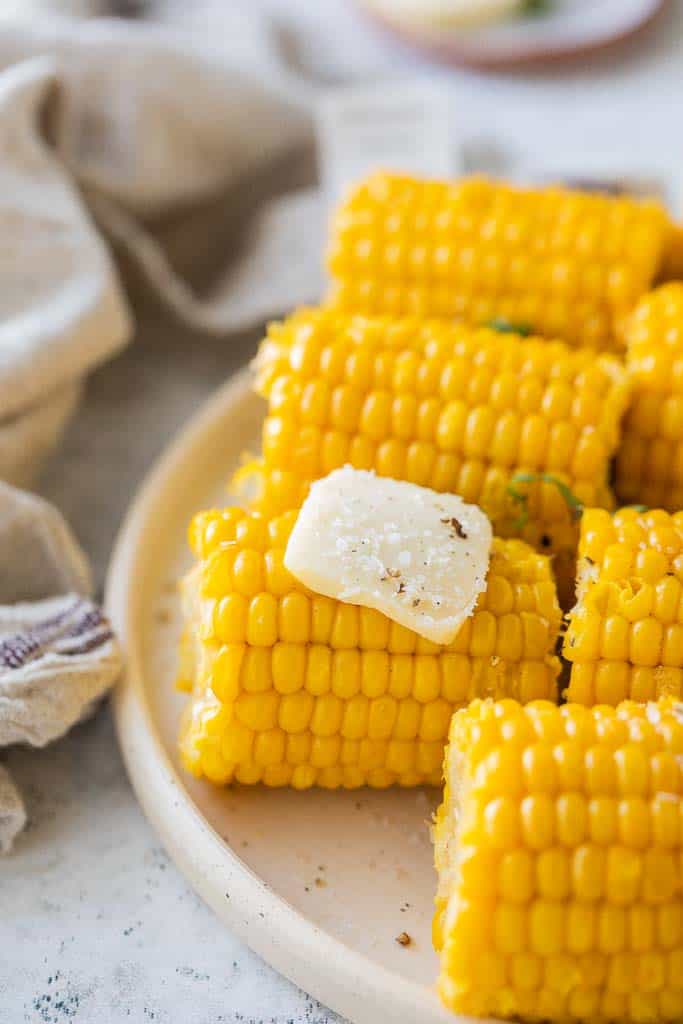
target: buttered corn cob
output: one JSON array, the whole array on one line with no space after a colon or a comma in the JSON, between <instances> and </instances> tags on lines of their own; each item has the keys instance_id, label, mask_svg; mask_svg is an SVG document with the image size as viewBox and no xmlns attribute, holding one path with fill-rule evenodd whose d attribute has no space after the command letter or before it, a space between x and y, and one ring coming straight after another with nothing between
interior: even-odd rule
<instances>
[{"instance_id":1,"label":"buttered corn cob","mask_svg":"<svg viewBox=\"0 0 683 1024\"><path fill-rule=\"evenodd\" d=\"M597 349L614 348L620 338L623 320L656 277L672 232L662 207L655 203L581 193L558 188L526 190L480 179L436 183L378 172L354 190L333 219L327 264L334 283L330 300L343 310L355 313L463 319L481 325L498 316L529 327L538 334Z\"/></svg>"},{"instance_id":2,"label":"buttered corn cob","mask_svg":"<svg viewBox=\"0 0 683 1024\"><path fill-rule=\"evenodd\" d=\"M216 782L264 783L269 786L338 787L439 784L444 744L452 711L477 695L513 696L522 701L555 697L559 664L553 653L561 617L548 560L519 540L495 540L484 594L450 646L440 648L376 611L316 595L297 583L284 566L283 555L297 512L270 519L233 507L225 511L199 514L191 526L190 540L199 561L185 583L187 626L183 646L182 683L193 691L182 723L181 752L187 770Z\"/></svg>"},{"instance_id":3,"label":"buttered corn cob","mask_svg":"<svg viewBox=\"0 0 683 1024\"><path fill-rule=\"evenodd\" d=\"M616 708L532 703L524 707L510 700L477 702L453 716L445 765L447 791L433 830L439 887L433 937L441 953L440 995L450 1008L464 1014L540 1021L672 1024L683 1019L683 705L668 701L645 705L625 703Z\"/></svg>"},{"instance_id":4,"label":"buttered corn cob","mask_svg":"<svg viewBox=\"0 0 683 1024\"><path fill-rule=\"evenodd\" d=\"M632 402L624 421L624 433L617 460L616 487L619 497L624 501L637 501L652 507L661 507L674 511L683 507L683 283L670 283L659 288L644 298L629 321L626 332L627 344L627 370L632 383Z\"/></svg>"},{"instance_id":5,"label":"buttered corn cob","mask_svg":"<svg viewBox=\"0 0 683 1024\"><path fill-rule=\"evenodd\" d=\"M624 699L647 701L666 695L683 696L683 512L672 515L660 510L645 512L625 507L612 516L602 510L586 510L583 515L579 548L579 572L578 603L571 614L562 654L572 665L568 699L584 704L617 704Z\"/></svg>"},{"instance_id":6,"label":"buttered corn cob","mask_svg":"<svg viewBox=\"0 0 683 1024\"><path fill-rule=\"evenodd\" d=\"M520 507L509 495L510 479L520 471L550 474L567 485L583 504L611 507L612 501L607 481L608 465L618 443L621 417L629 397L625 371L614 358L535 339L446 323L354 317L323 309L301 311L282 323L271 324L256 361L256 387L270 404L263 428L263 489L259 506L268 515L299 506L311 481L345 464L459 495L485 509L499 535L520 537L553 556L562 596L572 594L578 529L565 500L553 483L534 482L519 485L528 502L528 516L520 517Z\"/></svg>"}]
</instances>

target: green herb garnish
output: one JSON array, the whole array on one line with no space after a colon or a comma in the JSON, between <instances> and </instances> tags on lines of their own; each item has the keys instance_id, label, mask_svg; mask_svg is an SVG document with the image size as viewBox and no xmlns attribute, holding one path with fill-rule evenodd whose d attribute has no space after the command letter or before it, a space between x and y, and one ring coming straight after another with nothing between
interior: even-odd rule
<instances>
[{"instance_id":1,"label":"green herb garnish","mask_svg":"<svg viewBox=\"0 0 683 1024\"><path fill-rule=\"evenodd\" d=\"M501 317L497 317L487 322L484 326L500 333L507 333L516 334L523 337L531 336L533 330L531 326L525 323L515 323Z\"/></svg>"},{"instance_id":2,"label":"green herb garnish","mask_svg":"<svg viewBox=\"0 0 683 1024\"><path fill-rule=\"evenodd\" d=\"M522 472L514 475L508 484L507 492L514 501L521 506L519 516L514 524L515 528L520 531L527 525L530 516L528 506L529 493L518 490L517 485L532 483L547 483L556 487L570 510L573 519L579 520L583 513L584 505L563 481L551 474L545 473L532 473Z\"/></svg>"}]
</instances>

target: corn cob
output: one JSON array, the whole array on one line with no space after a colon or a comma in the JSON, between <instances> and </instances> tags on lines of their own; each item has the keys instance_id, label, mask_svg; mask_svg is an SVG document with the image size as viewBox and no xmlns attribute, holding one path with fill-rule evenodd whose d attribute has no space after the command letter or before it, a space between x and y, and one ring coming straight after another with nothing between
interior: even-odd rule
<instances>
[{"instance_id":1,"label":"corn cob","mask_svg":"<svg viewBox=\"0 0 683 1024\"><path fill-rule=\"evenodd\" d=\"M334 282L330 300L341 309L353 313L464 319L472 324L484 324L496 317L528 325L535 333L598 349L614 348L621 336L622 321L656 277L672 232L663 208L654 202L585 194L557 188L526 190L478 179L449 182L423 181L378 172L353 191L333 219L327 266Z\"/></svg>"},{"instance_id":2,"label":"corn cob","mask_svg":"<svg viewBox=\"0 0 683 1024\"><path fill-rule=\"evenodd\" d=\"M268 520L255 513L234 508L197 515L189 535L199 562L186 581L187 629L183 644L183 685L193 691L183 721L180 747L187 770L221 784L230 781L302 788L439 784L444 744L452 711L477 695L512 696L524 701L541 697L555 699L559 663L553 652L561 618L548 560L521 542L495 540L484 594L452 644L440 648L377 612L316 595L305 589L284 569L283 556L296 511Z\"/></svg>"},{"instance_id":3,"label":"corn cob","mask_svg":"<svg viewBox=\"0 0 683 1024\"><path fill-rule=\"evenodd\" d=\"M520 471L549 473L568 486L584 505L612 507L607 478L609 460L618 443L620 420L628 399L628 386L623 368L613 357L569 348L562 344L446 323L352 317L324 309L300 311L285 322L271 325L256 361L256 388L270 402L263 430L263 490L259 507L269 515L300 505L311 481L346 463L443 491L451 491L484 508L500 536L519 536L553 558L562 597L573 595L577 524L562 495L552 483L534 482L519 486L528 498L528 519L520 523L520 509L508 491L511 478Z\"/></svg>"},{"instance_id":4,"label":"corn cob","mask_svg":"<svg viewBox=\"0 0 683 1024\"><path fill-rule=\"evenodd\" d=\"M628 345L627 368L632 384L633 400L624 421L624 434L617 458L616 487L618 495L624 502L637 501L652 507L661 507L673 511L683 508L683 283L673 283L660 287L642 300L629 322L626 334Z\"/></svg>"},{"instance_id":5,"label":"corn cob","mask_svg":"<svg viewBox=\"0 0 683 1024\"><path fill-rule=\"evenodd\" d=\"M433 938L441 951L440 996L457 1013L530 1021L681 1024L683 1009L683 705L668 701L646 705L625 703L616 708L532 703L524 707L509 699L498 703L476 701L453 717L445 763L447 789L433 829L439 886Z\"/></svg>"},{"instance_id":6,"label":"corn cob","mask_svg":"<svg viewBox=\"0 0 683 1024\"><path fill-rule=\"evenodd\" d=\"M586 510L583 515L579 548L578 604L571 614L563 654L572 665L568 699L583 704L617 704L623 700L648 701L665 695L682 696L683 688L683 512L672 515L660 510L640 513L636 508L623 508L612 517L603 510Z\"/></svg>"}]
</instances>

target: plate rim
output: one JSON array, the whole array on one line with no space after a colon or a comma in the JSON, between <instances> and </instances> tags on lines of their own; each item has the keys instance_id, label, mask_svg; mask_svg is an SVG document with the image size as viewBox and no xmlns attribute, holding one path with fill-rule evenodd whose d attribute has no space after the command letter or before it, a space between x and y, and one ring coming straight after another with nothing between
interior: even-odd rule
<instances>
[{"instance_id":1,"label":"plate rim","mask_svg":"<svg viewBox=\"0 0 683 1024\"><path fill-rule=\"evenodd\" d=\"M396 43L441 64L488 71L541 66L554 63L568 63L586 57L608 52L621 46L652 26L663 14L669 5L669 0L650 0L652 7L643 11L642 15L620 29L604 32L589 41L536 47L512 46L494 53L486 51L486 46L468 45L466 40L459 42L437 40L429 30L413 29L376 11L362 0L353 0L359 14L387 36L393 38Z\"/></svg>"},{"instance_id":2,"label":"plate rim","mask_svg":"<svg viewBox=\"0 0 683 1024\"><path fill-rule=\"evenodd\" d=\"M188 420L153 463L133 497L118 532L108 569L104 604L125 655L125 670L113 692L112 702L116 733L124 764L138 802L180 872L223 922L276 970L326 1006L356 1024L377 1024L377 1019L412 1024L483 1024L448 1011L439 1001L435 991L377 964L321 929L272 890L215 831L191 799L155 728L145 689L139 605L141 589L134 585L145 559L144 539L154 518L154 510L194 450L233 406L248 400L252 392L248 365L230 377Z\"/></svg>"}]
</instances>

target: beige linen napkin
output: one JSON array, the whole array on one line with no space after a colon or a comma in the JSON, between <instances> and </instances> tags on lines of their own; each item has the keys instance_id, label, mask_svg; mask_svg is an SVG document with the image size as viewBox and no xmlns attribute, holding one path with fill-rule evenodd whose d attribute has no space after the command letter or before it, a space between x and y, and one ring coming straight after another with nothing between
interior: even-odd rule
<instances>
[{"instance_id":1,"label":"beige linen napkin","mask_svg":"<svg viewBox=\"0 0 683 1024\"><path fill-rule=\"evenodd\" d=\"M281 207L262 203L263 198L287 188L311 137L305 96L283 68L265 24L226 10L221 48L201 34L176 35L162 28L111 20L38 19L24 24L0 23L0 273L0 477L25 485L56 440L75 405L83 376L127 342L133 330L130 311L105 238L133 259L139 275L190 325L223 334L315 297L320 283L311 256L317 246L316 201L301 193Z\"/></svg>"},{"instance_id":2,"label":"beige linen napkin","mask_svg":"<svg viewBox=\"0 0 683 1024\"><path fill-rule=\"evenodd\" d=\"M87 558L60 513L47 501L0 482L0 617L4 605L35 601L72 592L87 596L92 594L92 576Z\"/></svg>"},{"instance_id":3,"label":"beige linen napkin","mask_svg":"<svg viewBox=\"0 0 683 1024\"><path fill-rule=\"evenodd\" d=\"M6 417L80 377L86 369L100 361L128 338L129 324L125 305L106 247L84 209L75 186L38 131L50 90L57 77L53 62L38 59L7 70L0 79L0 222L2 242L0 249L0 408Z\"/></svg>"},{"instance_id":4,"label":"beige linen napkin","mask_svg":"<svg viewBox=\"0 0 683 1024\"><path fill-rule=\"evenodd\" d=\"M131 329L127 309L108 251L82 204L77 189L38 130L55 77L54 65L43 60L21 64L0 74L0 362L0 477L26 483L37 465L49 451L77 402L82 375L126 342Z\"/></svg>"},{"instance_id":5,"label":"beige linen napkin","mask_svg":"<svg viewBox=\"0 0 683 1024\"><path fill-rule=\"evenodd\" d=\"M30 486L44 462L61 438L64 429L77 406L82 390L82 383L79 378L47 394L38 402L7 417L0 419L0 478L19 486Z\"/></svg>"}]
</instances>

